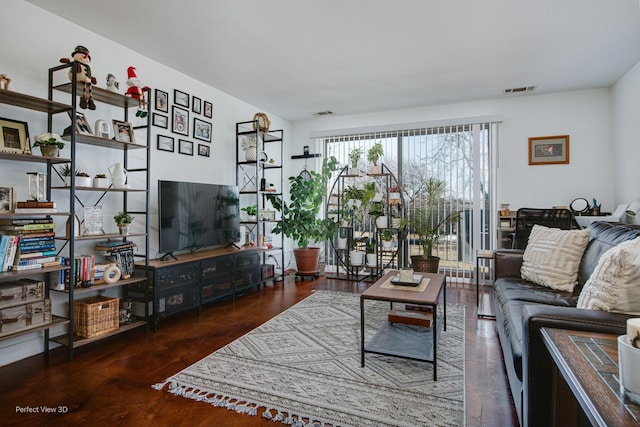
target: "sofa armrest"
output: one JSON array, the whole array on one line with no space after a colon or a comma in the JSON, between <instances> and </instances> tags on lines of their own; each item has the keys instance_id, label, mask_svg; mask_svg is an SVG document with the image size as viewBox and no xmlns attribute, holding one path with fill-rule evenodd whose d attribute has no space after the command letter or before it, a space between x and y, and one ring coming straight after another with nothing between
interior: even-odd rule
<instances>
[{"instance_id":1,"label":"sofa armrest","mask_svg":"<svg viewBox=\"0 0 640 427\"><path fill-rule=\"evenodd\" d=\"M494 263L495 279L506 277L521 277L520 272L524 251L519 249L500 249L495 251L494 252Z\"/></svg>"},{"instance_id":2,"label":"sofa armrest","mask_svg":"<svg viewBox=\"0 0 640 427\"><path fill-rule=\"evenodd\" d=\"M626 334L626 319L631 316L621 314L567 307L536 305L524 305L523 310L523 355L522 359L523 377L523 426L551 425L550 417L552 405L551 397L552 386L551 381L554 363L543 341L540 330L544 327L621 335Z\"/></svg>"}]
</instances>

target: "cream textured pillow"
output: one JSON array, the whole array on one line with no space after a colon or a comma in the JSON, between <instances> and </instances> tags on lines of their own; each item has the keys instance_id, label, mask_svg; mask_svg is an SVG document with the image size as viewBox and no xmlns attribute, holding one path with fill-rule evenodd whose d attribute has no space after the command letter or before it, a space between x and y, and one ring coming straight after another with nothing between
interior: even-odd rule
<instances>
[{"instance_id":1,"label":"cream textured pillow","mask_svg":"<svg viewBox=\"0 0 640 427\"><path fill-rule=\"evenodd\" d=\"M640 313L640 238L624 242L610 249L601 256L592 274L581 291L577 304L578 308L582 308L623 313L636 315Z\"/></svg>"},{"instance_id":2,"label":"cream textured pillow","mask_svg":"<svg viewBox=\"0 0 640 427\"><path fill-rule=\"evenodd\" d=\"M534 225L530 234L523 258L523 263L521 269L521 277L542 286L558 290L571 292L577 283L578 270L583 253L589 241L590 230L563 230Z\"/></svg>"}]
</instances>

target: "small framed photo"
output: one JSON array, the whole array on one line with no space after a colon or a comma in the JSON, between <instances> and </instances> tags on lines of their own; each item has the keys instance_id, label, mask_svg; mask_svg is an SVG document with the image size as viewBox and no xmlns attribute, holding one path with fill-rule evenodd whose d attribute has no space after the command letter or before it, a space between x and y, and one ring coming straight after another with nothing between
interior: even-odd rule
<instances>
[{"instance_id":1,"label":"small framed photo","mask_svg":"<svg viewBox=\"0 0 640 427\"><path fill-rule=\"evenodd\" d=\"M198 154L199 156L210 157L210 146L203 144L198 144Z\"/></svg>"},{"instance_id":2,"label":"small framed photo","mask_svg":"<svg viewBox=\"0 0 640 427\"><path fill-rule=\"evenodd\" d=\"M76 134L83 135L94 136L91 128L85 115L81 112L76 111L76 117L75 122ZM73 112L69 112L70 118Z\"/></svg>"},{"instance_id":3,"label":"small framed photo","mask_svg":"<svg viewBox=\"0 0 640 427\"><path fill-rule=\"evenodd\" d=\"M194 138L208 142L211 142L211 136L212 124L210 123L194 117Z\"/></svg>"},{"instance_id":4,"label":"small framed photo","mask_svg":"<svg viewBox=\"0 0 640 427\"><path fill-rule=\"evenodd\" d=\"M213 113L212 112L212 103L207 101L204 101L204 109L203 113L205 117L210 118L212 118Z\"/></svg>"},{"instance_id":5,"label":"small framed photo","mask_svg":"<svg viewBox=\"0 0 640 427\"><path fill-rule=\"evenodd\" d=\"M130 143L135 143L135 137L132 124L128 122L112 119L114 131L116 141Z\"/></svg>"},{"instance_id":6,"label":"small framed photo","mask_svg":"<svg viewBox=\"0 0 640 427\"><path fill-rule=\"evenodd\" d=\"M175 133L187 136L189 135L189 131L188 127L189 123L189 111L185 109L176 106L172 106L172 132Z\"/></svg>"},{"instance_id":7,"label":"small framed photo","mask_svg":"<svg viewBox=\"0 0 640 427\"><path fill-rule=\"evenodd\" d=\"M168 93L164 91L157 89L155 89L155 109L162 112L168 113Z\"/></svg>"},{"instance_id":8,"label":"small framed photo","mask_svg":"<svg viewBox=\"0 0 640 427\"><path fill-rule=\"evenodd\" d=\"M13 211L14 207L15 197L15 190L14 186L0 185L0 212L4 213Z\"/></svg>"},{"instance_id":9,"label":"small framed photo","mask_svg":"<svg viewBox=\"0 0 640 427\"><path fill-rule=\"evenodd\" d=\"M275 211L273 210L266 210L262 209L264 210L260 210L259 216L259 220L262 221L275 221Z\"/></svg>"},{"instance_id":10,"label":"small framed photo","mask_svg":"<svg viewBox=\"0 0 640 427\"><path fill-rule=\"evenodd\" d=\"M160 127L166 129L168 128L168 117L157 113L153 113L152 124L155 126Z\"/></svg>"},{"instance_id":11,"label":"small framed photo","mask_svg":"<svg viewBox=\"0 0 640 427\"><path fill-rule=\"evenodd\" d=\"M179 142L179 153L182 154L193 156L193 147L194 143L191 141L184 140L180 139Z\"/></svg>"},{"instance_id":12,"label":"small framed photo","mask_svg":"<svg viewBox=\"0 0 640 427\"><path fill-rule=\"evenodd\" d=\"M0 151L3 152L16 153L21 154L29 151L29 138L27 122L12 120L13 119L0 118Z\"/></svg>"},{"instance_id":13,"label":"small framed photo","mask_svg":"<svg viewBox=\"0 0 640 427\"><path fill-rule=\"evenodd\" d=\"M100 235L105 234L103 228L103 219L102 206L97 206L91 207L86 205L84 208L83 235Z\"/></svg>"},{"instance_id":14,"label":"small framed photo","mask_svg":"<svg viewBox=\"0 0 640 427\"><path fill-rule=\"evenodd\" d=\"M172 137L167 136L158 134L157 137L157 149L161 151L174 152L174 138Z\"/></svg>"},{"instance_id":15,"label":"small framed photo","mask_svg":"<svg viewBox=\"0 0 640 427\"><path fill-rule=\"evenodd\" d=\"M189 108L190 102L190 95L177 89L174 89L174 104L182 106L186 108Z\"/></svg>"},{"instance_id":16,"label":"small framed photo","mask_svg":"<svg viewBox=\"0 0 640 427\"><path fill-rule=\"evenodd\" d=\"M569 135L560 135L556 136L532 137L528 140L529 148L529 165L567 164L569 163Z\"/></svg>"},{"instance_id":17,"label":"small framed photo","mask_svg":"<svg viewBox=\"0 0 640 427\"><path fill-rule=\"evenodd\" d=\"M193 96L192 99L192 111L197 114L201 114L202 110L202 100L199 98L195 96Z\"/></svg>"}]
</instances>

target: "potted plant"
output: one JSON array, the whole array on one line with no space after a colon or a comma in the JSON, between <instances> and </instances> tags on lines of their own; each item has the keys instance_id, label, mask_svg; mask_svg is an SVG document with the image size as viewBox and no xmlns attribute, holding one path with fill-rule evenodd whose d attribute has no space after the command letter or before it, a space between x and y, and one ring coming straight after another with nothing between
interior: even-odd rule
<instances>
[{"instance_id":1,"label":"potted plant","mask_svg":"<svg viewBox=\"0 0 640 427\"><path fill-rule=\"evenodd\" d=\"M391 250L394 237L394 233L391 229L387 229L380 233L380 238L382 242L382 246L384 250Z\"/></svg>"},{"instance_id":2,"label":"potted plant","mask_svg":"<svg viewBox=\"0 0 640 427\"><path fill-rule=\"evenodd\" d=\"M370 174L380 174L380 166L378 165L378 161L382 155L383 157L384 151L383 146L381 142L377 142L368 150L367 157L368 161L372 162L373 164L370 170Z\"/></svg>"},{"instance_id":3,"label":"potted plant","mask_svg":"<svg viewBox=\"0 0 640 427\"><path fill-rule=\"evenodd\" d=\"M65 164L59 171L60 174L64 179L65 186L70 187L71 185L71 176L73 172L70 166L70 164Z\"/></svg>"},{"instance_id":4,"label":"potted plant","mask_svg":"<svg viewBox=\"0 0 640 427\"><path fill-rule=\"evenodd\" d=\"M40 151L44 157L59 157L59 151L63 148L65 144L61 137L57 134L53 133L43 133L38 135L33 139L35 139L34 146L40 147Z\"/></svg>"},{"instance_id":5,"label":"potted plant","mask_svg":"<svg viewBox=\"0 0 640 427\"><path fill-rule=\"evenodd\" d=\"M96 188L107 188L108 186L108 181L106 175L107 174L96 174L93 179L93 187Z\"/></svg>"},{"instance_id":6,"label":"potted plant","mask_svg":"<svg viewBox=\"0 0 640 427\"><path fill-rule=\"evenodd\" d=\"M351 150L349 154L349 158L351 166L348 172L348 175L359 175L358 164L358 163L360 159L363 154L363 149L361 148L355 148Z\"/></svg>"},{"instance_id":7,"label":"potted plant","mask_svg":"<svg viewBox=\"0 0 640 427\"><path fill-rule=\"evenodd\" d=\"M366 254L367 266L372 267L376 267L377 265L376 250L376 243L375 239L371 238L370 237L367 241L366 248Z\"/></svg>"},{"instance_id":8,"label":"potted plant","mask_svg":"<svg viewBox=\"0 0 640 427\"><path fill-rule=\"evenodd\" d=\"M422 196L417 202L411 212L410 219L410 225L412 230L418 237L422 250L422 255L412 255L411 260L414 270L425 272L437 272L440 258L432 254L434 244L437 243L440 234L445 226L455 223L459 220L460 214L456 211L447 211L446 207L443 201L447 188L446 182L433 178L429 178L426 183Z\"/></svg>"},{"instance_id":9,"label":"potted plant","mask_svg":"<svg viewBox=\"0 0 640 427\"><path fill-rule=\"evenodd\" d=\"M247 221L251 222L255 222L257 219L257 205L251 205L241 208L242 209L240 210L246 212L247 216Z\"/></svg>"},{"instance_id":10,"label":"potted plant","mask_svg":"<svg viewBox=\"0 0 640 427\"><path fill-rule=\"evenodd\" d=\"M123 211L119 211L113 218L117 225L121 235L128 235L130 226L134 218L134 217Z\"/></svg>"},{"instance_id":11,"label":"potted plant","mask_svg":"<svg viewBox=\"0 0 640 427\"><path fill-rule=\"evenodd\" d=\"M295 241L298 246L294 250L298 272L304 274L318 274L318 260L320 253L320 247L309 247L310 242L322 242L333 237L337 229L337 223L329 218L319 218L320 212L327 186L332 174L336 170L337 162L336 158L324 159L320 172L310 171L311 178L298 175L288 178L289 186L290 202L285 202L279 194L266 194L267 199L276 211L280 212L283 221L276 224L272 231L275 235L281 233Z\"/></svg>"}]
</instances>

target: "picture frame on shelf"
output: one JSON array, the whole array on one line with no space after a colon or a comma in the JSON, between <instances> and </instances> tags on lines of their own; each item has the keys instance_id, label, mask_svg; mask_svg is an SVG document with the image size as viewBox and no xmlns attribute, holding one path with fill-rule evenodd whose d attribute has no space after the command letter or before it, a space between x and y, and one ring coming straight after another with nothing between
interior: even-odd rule
<instances>
[{"instance_id":1,"label":"picture frame on shelf","mask_svg":"<svg viewBox=\"0 0 640 427\"><path fill-rule=\"evenodd\" d=\"M175 133L187 136L189 135L189 111L183 108L174 105L172 108L172 132Z\"/></svg>"},{"instance_id":2,"label":"picture frame on shelf","mask_svg":"<svg viewBox=\"0 0 640 427\"><path fill-rule=\"evenodd\" d=\"M569 135L558 135L554 136L532 137L528 139L529 165L569 164L569 153L569 145L570 141Z\"/></svg>"},{"instance_id":3,"label":"picture frame on shelf","mask_svg":"<svg viewBox=\"0 0 640 427\"><path fill-rule=\"evenodd\" d=\"M210 157L210 146L203 144L198 144L198 155L201 156L206 157Z\"/></svg>"},{"instance_id":4,"label":"picture frame on shelf","mask_svg":"<svg viewBox=\"0 0 640 427\"><path fill-rule=\"evenodd\" d=\"M114 130L115 140L120 142L131 143L135 143L135 136L132 124L128 122L114 119L112 121Z\"/></svg>"},{"instance_id":5,"label":"picture frame on shelf","mask_svg":"<svg viewBox=\"0 0 640 427\"><path fill-rule=\"evenodd\" d=\"M0 118L0 152L4 152L22 154L26 152L30 152L28 126L27 122L14 120L6 118Z\"/></svg>"},{"instance_id":6,"label":"picture frame on shelf","mask_svg":"<svg viewBox=\"0 0 640 427\"><path fill-rule=\"evenodd\" d=\"M260 221L275 221L275 212L274 210L270 210L262 209L264 210L260 210L259 217Z\"/></svg>"},{"instance_id":7,"label":"picture frame on shelf","mask_svg":"<svg viewBox=\"0 0 640 427\"><path fill-rule=\"evenodd\" d=\"M179 145L178 150L180 154L183 154L193 156L193 147L194 143L191 141L180 139L179 141Z\"/></svg>"},{"instance_id":8,"label":"picture frame on shelf","mask_svg":"<svg viewBox=\"0 0 640 427\"><path fill-rule=\"evenodd\" d=\"M169 105L168 97L168 93L159 89L155 89L155 109L162 112L168 113L168 103Z\"/></svg>"},{"instance_id":9,"label":"picture frame on shelf","mask_svg":"<svg viewBox=\"0 0 640 427\"><path fill-rule=\"evenodd\" d=\"M75 124L76 133L80 135L95 136L88 121L84 113L76 111ZM69 115L71 119L73 119L72 115L73 113L69 110Z\"/></svg>"},{"instance_id":10,"label":"picture frame on shelf","mask_svg":"<svg viewBox=\"0 0 640 427\"><path fill-rule=\"evenodd\" d=\"M168 129L168 117L157 113L153 113L152 118L152 123L153 125L161 128Z\"/></svg>"},{"instance_id":11,"label":"picture frame on shelf","mask_svg":"<svg viewBox=\"0 0 640 427\"><path fill-rule=\"evenodd\" d=\"M194 96L192 98L192 111L197 114L201 114L202 110L202 102L201 98Z\"/></svg>"},{"instance_id":12,"label":"picture frame on shelf","mask_svg":"<svg viewBox=\"0 0 640 427\"><path fill-rule=\"evenodd\" d=\"M204 104L203 115L208 118L212 118L213 114L212 109L212 103L207 101L204 101Z\"/></svg>"},{"instance_id":13,"label":"picture frame on shelf","mask_svg":"<svg viewBox=\"0 0 640 427\"><path fill-rule=\"evenodd\" d=\"M12 185L0 185L0 213L5 213L14 211L15 206L15 187Z\"/></svg>"},{"instance_id":14,"label":"picture frame on shelf","mask_svg":"<svg viewBox=\"0 0 640 427\"><path fill-rule=\"evenodd\" d=\"M181 91L177 89L174 89L174 104L187 108L189 108L190 104L190 96L188 93Z\"/></svg>"},{"instance_id":15,"label":"picture frame on shelf","mask_svg":"<svg viewBox=\"0 0 640 427\"><path fill-rule=\"evenodd\" d=\"M157 137L157 149L161 151L173 152L175 151L174 146L174 138L172 137L167 136L158 134Z\"/></svg>"},{"instance_id":16,"label":"picture frame on shelf","mask_svg":"<svg viewBox=\"0 0 640 427\"><path fill-rule=\"evenodd\" d=\"M194 138L208 142L211 142L211 138L212 124L196 117L194 117Z\"/></svg>"},{"instance_id":17,"label":"picture frame on shelf","mask_svg":"<svg viewBox=\"0 0 640 427\"><path fill-rule=\"evenodd\" d=\"M83 234L84 236L99 235L105 234L103 227L103 217L102 206L84 206Z\"/></svg>"}]
</instances>

